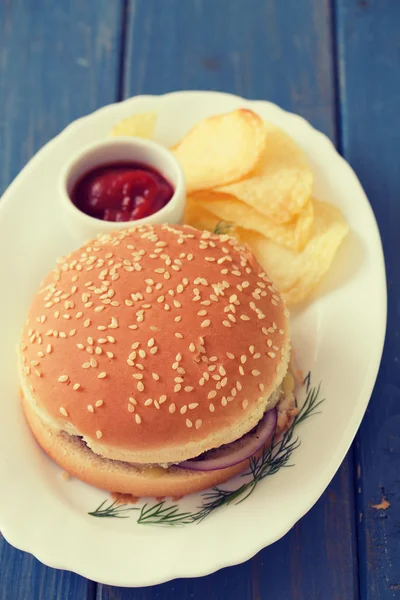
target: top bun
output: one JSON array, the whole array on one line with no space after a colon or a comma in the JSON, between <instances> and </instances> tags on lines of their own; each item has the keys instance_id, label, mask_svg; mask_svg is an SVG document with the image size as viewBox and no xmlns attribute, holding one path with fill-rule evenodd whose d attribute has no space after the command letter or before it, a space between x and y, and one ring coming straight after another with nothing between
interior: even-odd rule
<instances>
[{"instance_id":1,"label":"top bun","mask_svg":"<svg viewBox=\"0 0 400 600\"><path fill-rule=\"evenodd\" d=\"M138 463L177 463L238 439L257 424L266 408L272 408L278 388L286 372L290 352L288 313L280 296L249 250L227 234L220 236L185 226L139 226L101 236L60 260L57 268L48 275L34 298L22 336L20 351L22 386L25 397L42 419L58 429L81 436L94 452L108 458Z\"/></svg>"}]
</instances>

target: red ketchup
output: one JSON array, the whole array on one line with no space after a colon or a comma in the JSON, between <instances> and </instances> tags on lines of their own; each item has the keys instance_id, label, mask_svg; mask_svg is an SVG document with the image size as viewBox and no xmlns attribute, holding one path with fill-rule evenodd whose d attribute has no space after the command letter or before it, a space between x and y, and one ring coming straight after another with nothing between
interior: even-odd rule
<instances>
[{"instance_id":1,"label":"red ketchup","mask_svg":"<svg viewBox=\"0 0 400 600\"><path fill-rule=\"evenodd\" d=\"M159 173L150 167L136 163L115 163L100 166L88 172L80 178L73 188L71 195L72 202L83 212L98 219L109 221L122 222L136 220L150 216L165 206L173 196L174 191L170 183Z\"/></svg>"}]
</instances>

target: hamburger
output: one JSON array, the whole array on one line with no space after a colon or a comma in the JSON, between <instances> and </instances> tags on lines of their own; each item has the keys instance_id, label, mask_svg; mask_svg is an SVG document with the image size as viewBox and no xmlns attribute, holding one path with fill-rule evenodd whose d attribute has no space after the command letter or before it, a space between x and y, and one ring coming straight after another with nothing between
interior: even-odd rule
<instances>
[{"instance_id":1,"label":"hamburger","mask_svg":"<svg viewBox=\"0 0 400 600\"><path fill-rule=\"evenodd\" d=\"M61 259L44 280L32 302L19 346L19 362L22 405L29 425L38 443L50 457L71 475L102 489L139 496L181 496L222 483L248 467L248 458L260 452L292 408L284 397L281 384L287 372L290 354L288 312L280 295L247 247L240 245L233 237L202 232L191 227L171 225L143 226L102 235Z\"/></svg>"}]
</instances>

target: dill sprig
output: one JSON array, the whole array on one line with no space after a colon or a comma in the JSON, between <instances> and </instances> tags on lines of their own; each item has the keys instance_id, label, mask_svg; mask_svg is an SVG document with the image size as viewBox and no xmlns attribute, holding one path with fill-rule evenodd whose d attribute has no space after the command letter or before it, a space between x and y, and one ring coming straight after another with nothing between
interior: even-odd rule
<instances>
[{"instance_id":1,"label":"dill sprig","mask_svg":"<svg viewBox=\"0 0 400 600\"><path fill-rule=\"evenodd\" d=\"M193 522L193 515L189 512L179 512L179 505L176 504L167 506L165 500L148 507L147 502L142 508L138 520L137 519L138 524L151 525L155 524L160 525L181 525L188 524Z\"/></svg>"},{"instance_id":2,"label":"dill sprig","mask_svg":"<svg viewBox=\"0 0 400 600\"><path fill-rule=\"evenodd\" d=\"M119 504L117 499L108 506L105 506L107 501L108 500L104 500L95 511L87 513L91 516L102 518L129 518L129 515L125 514L122 514L130 511L139 510L139 507L130 507L126 504Z\"/></svg>"},{"instance_id":3,"label":"dill sprig","mask_svg":"<svg viewBox=\"0 0 400 600\"><path fill-rule=\"evenodd\" d=\"M234 490L226 490L219 487L214 487L209 491L202 494L202 503L195 512L180 512L178 504L168 505L165 500L149 506L147 502L142 508L117 505L117 500L109 506L105 507L106 500L94 511L88 514L97 517L105 517L128 518L127 511L140 510L137 524L174 526L201 522L215 510L223 506L240 503L247 499L254 491L260 481L278 472L281 468L294 466L289 462L293 453L300 445L300 438L294 435L297 426L312 416L319 413L317 409L325 399L320 397L321 393L321 383L316 387L311 386L311 376L309 372L303 382L306 388L306 399L288 430L278 437L274 432L270 446L264 449L260 457L250 457L249 462L249 470L241 476L251 478Z\"/></svg>"},{"instance_id":4,"label":"dill sprig","mask_svg":"<svg viewBox=\"0 0 400 600\"><path fill-rule=\"evenodd\" d=\"M271 443L268 448L264 448L262 454L258 457L250 457L249 462L249 470L241 475L244 477L251 476L251 479L234 490L225 490L215 486L211 491L203 494L203 502L198 512L193 515L193 521L201 521L218 508L225 505L241 503L248 498L263 479L276 473L282 468L294 465L288 463L293 453L300 445L300 440L298 436L294 437L296 427L314 414L319 414L315 411L325 399L320 399L320 393L321 383L316 387L311 387L311 374L309 373L303 381L307 394L305 401L298 414L294 419L289 429L277 439L274 432Z\"/></svg>"},{"instance_id":5,"label":"dill sprig","mask_svg":"<svg viewBox=\"0 0 400 600\"><path fill-rule=\"evenodd\" d=\"M213 232L214 234L221 235L227 234L229 235L231 231L234 227L233 223L229 223L224 221L219 221L216 225Z\"/></svg>"}]
</instances>

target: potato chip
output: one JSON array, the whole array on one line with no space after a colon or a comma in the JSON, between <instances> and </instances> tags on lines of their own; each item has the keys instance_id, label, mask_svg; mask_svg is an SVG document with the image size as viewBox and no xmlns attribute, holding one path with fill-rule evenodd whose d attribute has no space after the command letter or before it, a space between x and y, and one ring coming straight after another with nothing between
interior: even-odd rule
<instances>
[{"instance_id":1,"label":"potato chip","mask_svg":"<svg viewBox=\"0 0 400 600\"><path fill-rule=\"evenodd\" d=\"M297 251L301 250L310 239L313 222L313 205L310 199L307 203L302 211L296 218L288 223L282 224L278 224L273 221L250 206L238 200L233 196L216 192L212 190L207 190L194 193L187 199L188 203L196 203L200 205L219 219L223 221L231 221L239 225L243 228L259 232L267 238L290 249Z\"/></svg>"},{"instance_id":2,"label":"potato chip","mask_svg":"<svg viewBox=\"0 0 400 600\"><path fill-rule=\"evenodd\" d=\"M149 112L147 113L140 113L134 114L122 120L115 124L111 132L111 135L116 136L132 136L150 139L153 137L156 123L156 118L157 116L155 112Z\"/></svg>"},{"instance_id":3,"label":"potato chip","mask_svg":"<svg viewBox=\"0 0 400 600\"><path fill-rule=\"evenodd\" d=\"M301 302L309 296L328 270L338 248L348 231L348 226L341 212L335 207L327 203L313 200L314 210L314 216L313 231L311 239L302 251L298 253L294 252L267 239L259 234L242 229L238 230L240 241L247 243L268 275L272 279L287 303L292 305Z\"/></svg>"},{"instance_id":4,"label":"potato chip","mask_svg":"<svg viewBox=\"0 0 400 600\"><path fill-rule=\"evenodd\" d=\"M237 181L244 177L254 169L259 160L265 145L266 135L264 124L260 117L250 110L246 109L239 109L229 113L212 116L200 122L192 129L186 135L173 150L183 169L186 181L187 191L192 192L198 190L207 189Z\"/></svg>"},{"instance_id":5,"label":"potato chip","mask_svg":"<svg viewBox=\"0 0 400 600\"><path fill-rule=\"evenodd\" d=\"M212 232L223 234L235 235L236 228L232 223L224 222L196 202L187 201L185 211L183 222L186 224L201 230L206 230Z\"/></svg>"},{"instance_id":6,"label":"potato chip","mask_svg":"<svg viewBox=\"0 0 400 600\"><path fill-rule=\"evenodd\" d=\"M265 123L266 141L264 151L257 166L250 176L243 180L226 185L215 186L218 191L231 194L278 223L285 223L291 221L302 209L310 198L313 186L313 174L308 164L304 153L288 135L271 123Z\"/></svg>"}]
</instances>

